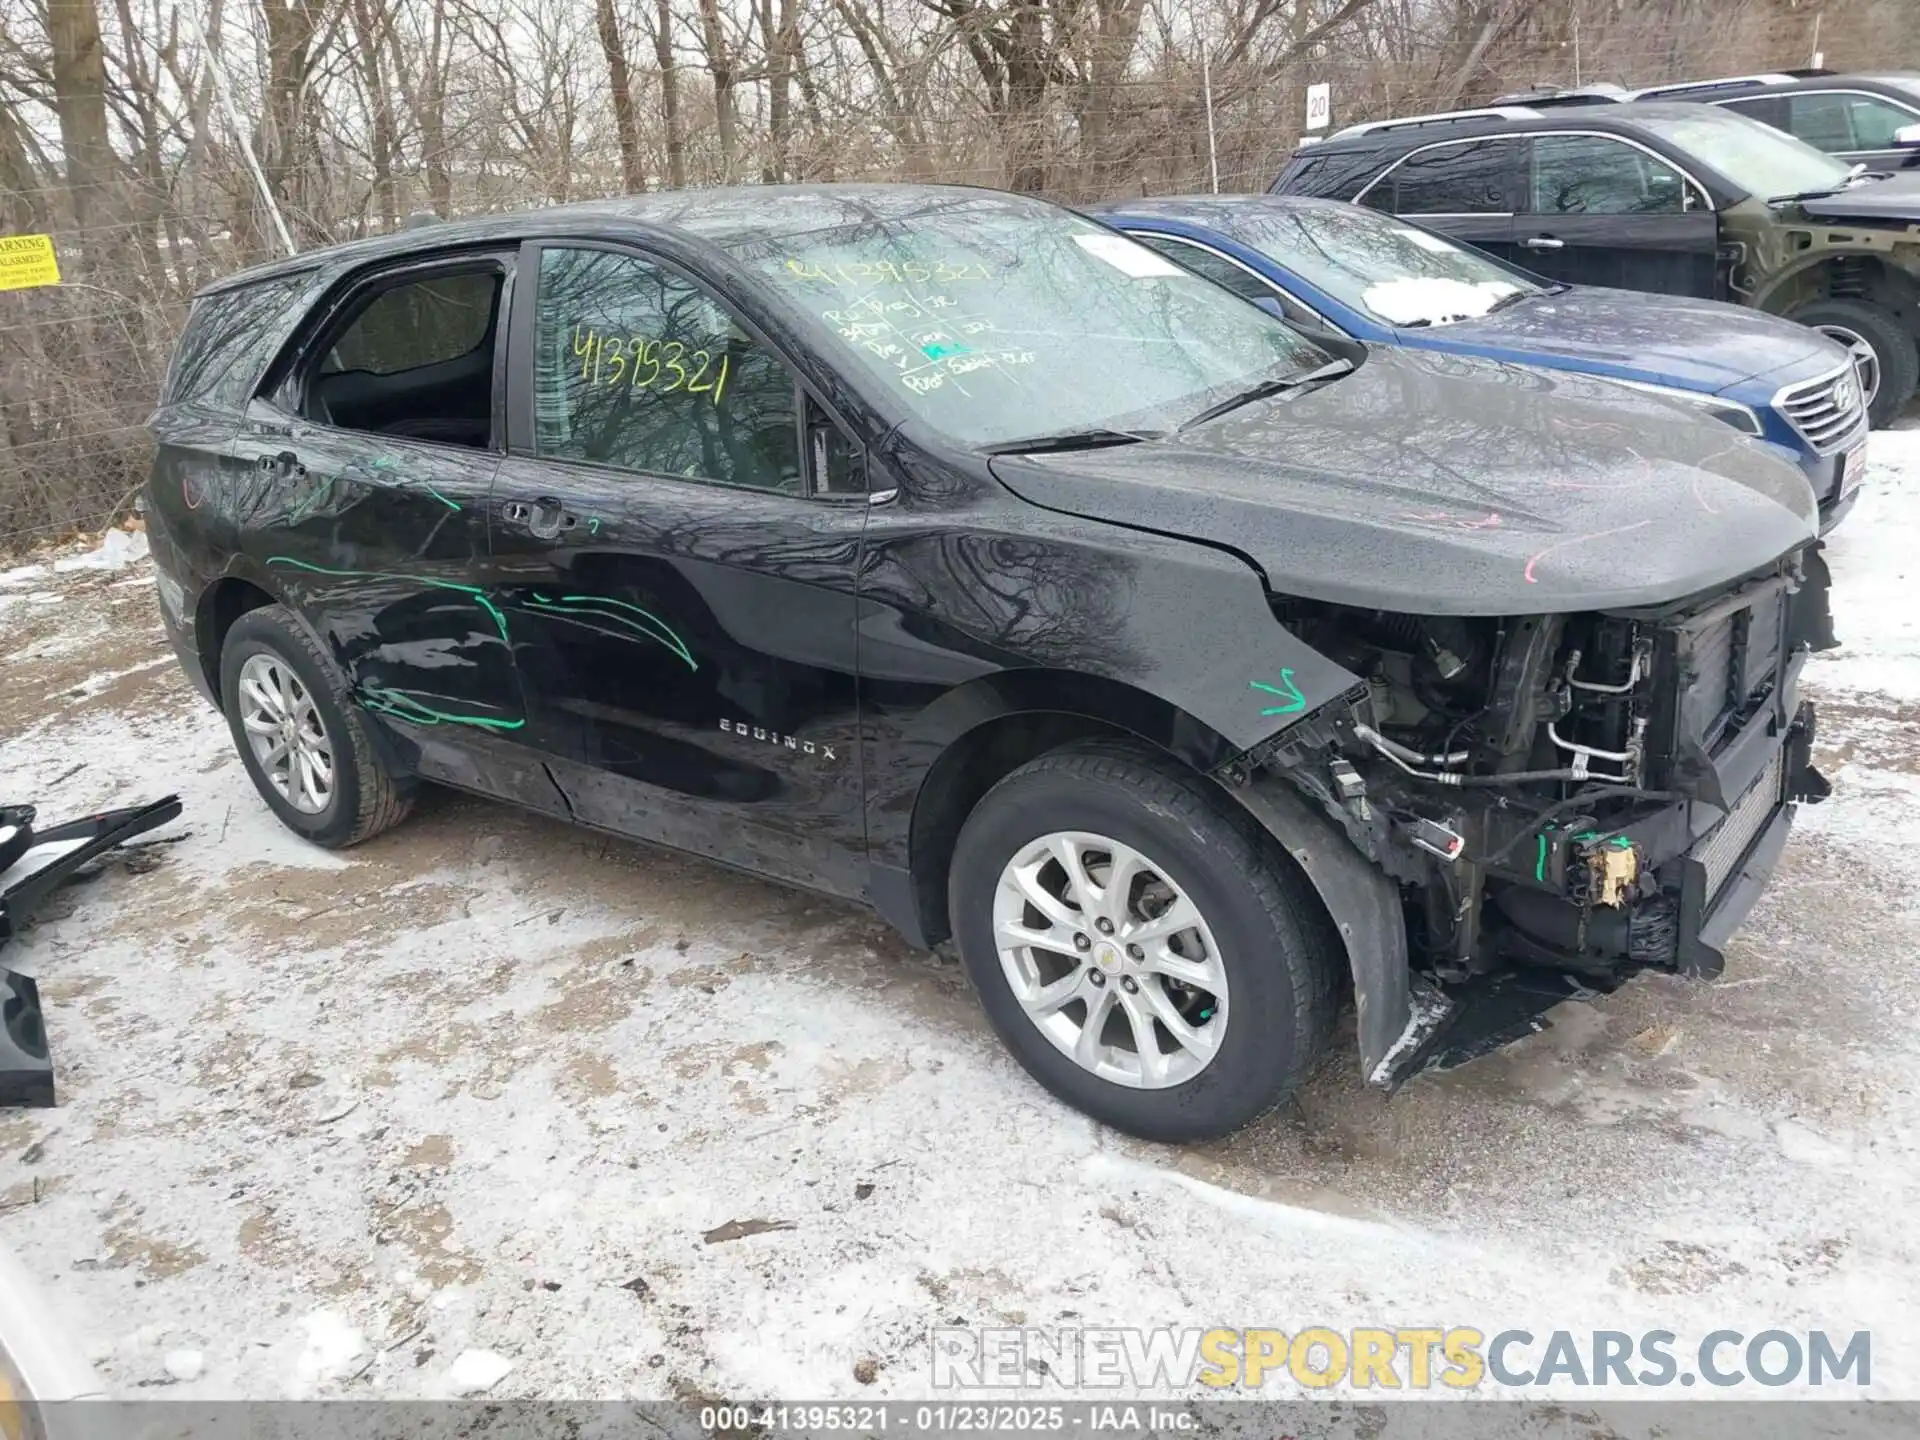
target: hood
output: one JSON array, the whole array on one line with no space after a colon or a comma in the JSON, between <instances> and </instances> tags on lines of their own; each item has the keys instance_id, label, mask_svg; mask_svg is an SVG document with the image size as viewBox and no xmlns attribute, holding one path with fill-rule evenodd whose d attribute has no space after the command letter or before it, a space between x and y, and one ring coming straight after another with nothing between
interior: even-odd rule
<instances>
[{"instance_id":1,"label":"hood","mask_svg":"<svg viewBox=\"0 0 1920 1440\"><path fill-rule=\"evenodd\" d=\"M1807 216L1819 220L1865 219L1885 223L1911 223L1920 226L1920 172L1902 170L1884 178L1866 181L1831 195L1806 199L1795 203Z\"/></svg>"},{"instance_id":2,"label":"hood","mask_svg":"<svg viewBox=\"0 0 1920 1440\"><path fill-rule=\"evenodd\" d=\"M1494 347L1514 352L1510 358L1556 365L1571 363L1586 369L1600 363L1623 377L1717 391L1753 376L1782 370L1823 354L1829 343L1803 326L1750 309L1717 302L1596 287L1577 287L1519 303L1491 315L1417 332L1420 345Z\"/></svg>"},{"instance_id":3,"label":"hood","mask_svg":"<svg viewBox=\"0 0 1920 1440\"><path fill-rule=\"evenodd\" d=\"M1715 420L1594 378L1431 352L1377 348L1355 373L1327 384L1249 404L1182 436L1085 452L993 458L993 471L1017 496L1050 510L1212 543L1247 556L1278 594L1411 613L1491 616L1632 607L1681 599L1740 578L1814 538L1817 511L1811 489L1797 468Z\"/></svg>"}]
</instances>

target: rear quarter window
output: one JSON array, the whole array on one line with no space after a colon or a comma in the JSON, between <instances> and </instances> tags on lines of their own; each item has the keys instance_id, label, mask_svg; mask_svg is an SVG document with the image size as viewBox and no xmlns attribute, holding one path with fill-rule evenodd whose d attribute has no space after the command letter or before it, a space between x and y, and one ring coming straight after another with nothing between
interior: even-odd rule
<instances>
[{"instance_id":1,"label":"rear quarter window","mask_svg":"<svg viewBox=\"0 0 1920 1440\"><path fill-rule=\"evenodd\" d=\"M310 273L304 272L198 298L194 304L176 347L161 399L167 405L199 401L226 408L238 408L246 402L265 365L270 348L284 330L283 322L310 282Z\"/></svg>"},{"instance_id":2,"label":"rear quarter window","mask_svg":"<svg viewBox=\"0 0 1920 1440\"><path fill-rule=\"evenodd\" d=\"M1389 158L1375 151L1355 151L1320 153L1311 151L1293 158L1273 187L1273 193L1351 200L1369 180L1389 163Z\"/></svg>"}]
</instances>

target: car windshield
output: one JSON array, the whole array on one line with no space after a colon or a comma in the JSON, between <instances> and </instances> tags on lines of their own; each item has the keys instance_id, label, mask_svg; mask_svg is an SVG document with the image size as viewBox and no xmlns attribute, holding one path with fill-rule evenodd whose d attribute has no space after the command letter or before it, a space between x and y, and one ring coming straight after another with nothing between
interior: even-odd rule
<instances>
[{"instance_id":1,"label":"car windshield","mask_svg":"<svg viewBox=\"0 0 1920 1440\"><path fill-rule=\"evenodd\" d=\"M1241 390L1322 367L1333 357L1266 312L1133 241L1057 207L1015 197L967 195L911 215L893 216L734 246L734 253L820 322L841 354L893 389L923 421L959 443L981 447L1091 432L1164 433Z\"/></svg>"},{"instance_id":2,"label":"car windshield","mask_svg":"<svg viewBox=\"0 0 1920 1440\"><path fill-rule=\"evenodd\" d=\"M1476 251L1378 212L1350 206L1304 205L1289 209L1250 207L1235 213L1226 232L1344 303L1394 326L1442 325L1483 315L1509 296L1540 293L1542 288Z\"/></svg>"},{"instance_id":3,"label":"car windshield","mask_svg":"<svg viewBox=\"0 0 1920 1440\"><path fill-rule=\"evenodd\" d=\"M1762 199L1841 188L1848 180L1852 167L1793 137L1753 119L1711 106L1698 106L1690 115L1639 116L1639 123L1714 170L1745 191Z\"/></svg>"}]
</instances>

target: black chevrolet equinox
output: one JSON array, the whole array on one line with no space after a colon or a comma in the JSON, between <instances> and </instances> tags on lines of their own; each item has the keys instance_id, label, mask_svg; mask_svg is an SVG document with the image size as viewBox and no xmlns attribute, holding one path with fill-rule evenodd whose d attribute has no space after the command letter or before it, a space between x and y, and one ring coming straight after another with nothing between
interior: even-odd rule
<instances>
[{"instance_id":1,"label":"black chevrolet equinox","mask_svg":"<svg viewBox=\"0 0 1920 1440\"><path fill-rule=\"evenodd\" d=\"M1264 1112L1308 1072L1352 989L1362 1072L1383 1087L1524 1032L1553 1004L1652 968L1711 976L1778 857L1795 803L1824 795L1797 681L1807 650L1831 643L1813 497L1798 470L1711 420L1597 379L1309 337L1110 229L1039 201L979 189L854 186L677 193L414 229L249 270L199 296L164 387L147 505L166 627L186 671L218 706L266 806L315 844L347 847L403 820L420 783L452 785L869 904L917 944L953 939L997 1033L1052 1093L1127 1132L1174 1141L1220 1134Z\"/></svg>"}]
</instances>

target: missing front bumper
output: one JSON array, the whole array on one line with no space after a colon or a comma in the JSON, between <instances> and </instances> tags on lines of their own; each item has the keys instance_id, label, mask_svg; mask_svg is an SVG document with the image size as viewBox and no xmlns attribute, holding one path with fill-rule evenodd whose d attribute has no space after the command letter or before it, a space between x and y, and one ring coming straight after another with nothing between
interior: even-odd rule
<instances>
[{"instance_id":1,"label":"missing front bumper","mask_svg":"<svg viewBox=\"0 0 1920 1440\"><path fill-rule=\"evenodd\" d=\"M1726 947L1763 893L1784 849L1797 803L1816 803L1830 793L1827 783L1810 761L1816 721L1812 705L1806 704L1753 783L1684 853L1658 866L1663 914L1677 912L1677 936L1670 968L1703 979L1723 973ZM1550 1026L1549 1012L1566 1000L1589 1000L1611 991L1649 965L1629 952L1611 970L1585 970L1577 975L1540 966L1516 965L1451 985L1423 984L1416 988L1409 1031L1371 1078L1391 1090L1423 1071L1452 1069ZM1633 933L1634 924L1622 923L1621 933Z\"/></svg>"}]
</instances>

